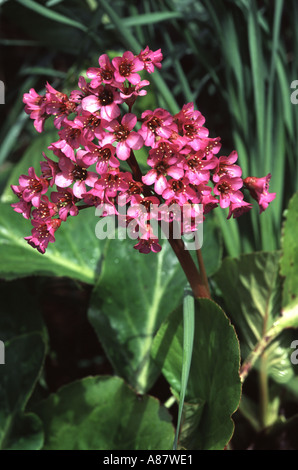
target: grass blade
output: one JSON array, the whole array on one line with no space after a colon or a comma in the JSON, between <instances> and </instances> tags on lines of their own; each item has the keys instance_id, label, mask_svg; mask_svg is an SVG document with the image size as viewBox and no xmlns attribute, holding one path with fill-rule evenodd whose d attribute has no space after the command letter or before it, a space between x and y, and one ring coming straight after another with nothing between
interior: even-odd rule
<instances>
[{"instance_id":1,"label":"grass blade","mask_svg":"<svg viewBox=\"0 0 298 470\"><path fill-rule=\"evenodd\" d=\"M175 437L173 445L173 450L177 450L177 446L180 429L183 408L186 392L190 368L192 357L194 334L195 324L195 307L193 294L189 286L184 291L183 316L183 328L184 332L183 343L183 357L182 362L181 385L177 425Z\"/></svg>"}]
</instances>

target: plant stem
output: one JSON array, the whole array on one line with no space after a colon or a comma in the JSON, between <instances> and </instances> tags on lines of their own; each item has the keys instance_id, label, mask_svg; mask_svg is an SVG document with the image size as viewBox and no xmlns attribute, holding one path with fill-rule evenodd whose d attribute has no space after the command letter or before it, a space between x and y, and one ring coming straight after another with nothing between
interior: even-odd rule
<instances>
[{"instance_id":1,"label":"plant stem","mask_svg":"<svg viewBox=\"0 0 298 470\"><path fill-rule=\"evenodd\" d=\"M172 230L170 231L169 238L169 242L180 263L181 266L184 271L187 278L192 289L193 293L195 297L199 297L210 298L209 289L206 289L206 285L193 260L188 250L185 249L184 242L180 239L174 239L173 237ZM172 223L170 228L172 228Z\"/></svg>"},{"instance_id":2,"label":"plant stem","mask_svg":"<svg viewBox=\"0 0 298 470\"><path fill-rule=\"evenodd\" d=\"M189 252L186 248L182 239L177 239L173 237L173 223L170 223L169 232L169 238L168 240L173 250L177 257L191 287L195 297L211 298L209 290L208 281L202 256L199 249L197 254L199 263L200 273L198 270ZM132 174L136 181L142 182L142 173L136 159L133 151L131 149L130 156L127 161L132 171ZM144 192L145 196L153 196L149 188L144 187Z\"/></svg>"},{"instance_id":3,"label":"plant stem","mask_svg":"<svg viewBox=\"0 0 298 470\"><path fill-rule=\"evenodd\" d=\"M202 280L209 295L209 299L211 297L210 292L207 274L206 271L202 255L201 249L197 249L196 252L198 262L199 266L199 269Z\"/></svg>"},{"instance_id":4,"label":"plant stem","mask_svg":"<svg viewBox=\"0 0 298 470\"><path fill-rule=\"evenodd\" d=\"M264 352L261 357L260 360L259 384L260 410L260 417L262 426L264 429L267 425L268 399L268 380L267 367L266 352Z\"/></svg>"}]
</instances>

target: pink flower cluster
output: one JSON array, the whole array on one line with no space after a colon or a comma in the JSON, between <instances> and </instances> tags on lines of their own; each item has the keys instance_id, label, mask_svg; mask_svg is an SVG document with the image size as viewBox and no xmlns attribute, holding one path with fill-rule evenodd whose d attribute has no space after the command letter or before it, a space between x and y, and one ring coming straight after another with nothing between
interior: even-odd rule
<instances>
[{"instance_id":1,"label":"pink flower cluster","mask_svg":"<svg viewBox=\"0 0 298 470\"><path fill-rule=\"evenodd\" d=\"M137 55L129 51L111 60L105 53L99 57L99 67L89 68L86 73L88 80L79 76L78 89L67 95L56 90L47 82L45 95L40 95L33 89L24 95L25 111L33 119L36 130L42 133L45 121L51 116L59 138L47 148L53 153L51 158L44 154L41 164L41 176L37 175L32 166L27 173L19 178L19 185L12 185L12 189L20 200L11 206L33 224L32 235L24 239L43 254L50 242L55 242L55 232L69 216L76 216L82 208L104 206L105 210L102 216L118 214L118 205L125 201L127 213L124 223L128 225L133 220L138 220L139 236L135 248L144 253L160 251L161 247L150 225L150 204L157 204L169 207L174 204L191 207L195 218L197 205L202 203L204 215L216 207L229 208L228 218L237 217L251 209L252 205L244 200L241 188L247 188L259 204L261 213L276 196L268 192L270 174L263 178L249 177L243 180L241 167L236 164L238 156L235 150L228 156L216 157L221 147L220 137L211 138L205 125L205 119L192 103L185 104L179 113L173 115L165 109L146 110L139 117L131 111L136 99L147 94L145 87L151 83L142 78L143 71L152 74L156 68L161 68L162 55L161 50L151 51L148 46ZM142 175L134 151L146 147L148 171ZM195 223L190 225L189 230L197 230ZM140 205L144 208L146 216L138 210ZM125 161L127 169L122 169Z\"/></svg>"}]
</instances>

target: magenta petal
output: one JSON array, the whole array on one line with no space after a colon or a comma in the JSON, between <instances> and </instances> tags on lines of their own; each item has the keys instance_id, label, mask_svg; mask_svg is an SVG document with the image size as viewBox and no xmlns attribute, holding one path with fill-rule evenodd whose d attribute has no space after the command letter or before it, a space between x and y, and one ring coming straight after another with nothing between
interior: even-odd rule
<instances>
[{"instance_id":1,"label":"magenta petal","mask_svg":"<svg viewBox=\"0 0 298 470\"><path fill-rule=\"evenodd\" d=\"M135 125L136 125L137 121L137 117L135 114L131 113L128 113L124 115L122 119L121 124L128 128L126 129L132 130Z\"/></svg>"},{"instance_id":2,"label":"magenta petal","mask_svg":"<svg viewBox=\"0 0 298 470\"><path fill-rule=\"evenodd\" d=\"M60 173L56 175L55 179L55 183L58 187L62 187L63 188L67 187L71 185L73 181L73 178L69 176L65 176L63 173Z\"/></svg>"},{"instance_id":3,"label":"magenta petal","mask_svg":"<svg viewBox=\"0 0 298 470\"><path fill-rule=\"evenodd\" d=\"M127 78L128 81L134 85L137 85L141 80L141 78L139 74L137 73L131 73Z\"/></svg>"},{"instance_id":4,"label":"magenta petal","mask_svg":"<svg viewBox=\"0 0 298 470\"><path fill-rule=\"evenodd\" d=\"M100 105L98 99L95 95L91 95L87 97L85 97L82 101L82 107L83 109L92 113L93 113L99 109L100 107Z\"/></svg>"},{"instance_id":5,"label":"magenta petal","mask_svg":"<svg viewBox=\"0 0 298 470\"><path fill-rule=\"evenodd\" d=\"M76 181L74 184L73 188L73 192L74 196L75 196L80 199L82 198L82 194L86 193L86 190L85 181Z\"/></svg>"},{"instance_id":6,"label":"magenta petal","mask_svg":"<svg viewBox=\"0 0 298 470\"><path fill-rule=\"evenodd\" d=\"M101 118L106 120L109 121L110 121L116 118L120 115L120 110L118 106L114 103L110 104L112 105L102 107L100 113Z\"/></svg>"},{"instance_id":7,"label":"magenta petal","mask_svg":"<svg viewBox=\"0 0 298 470\"><path fill-rule=\"evenodd\" d=\"M154 183L156 179L156 171L152 169L147 174L142 177L142 181L147 185L150 185Z\"/></svg>"},{"instance_id":8,"label":"magenta petal","mask_svg":"<svg viewBox=\"0 0 298 470\"><path fill-rule=\"evenodd\" d=\"M162 195L163 193L167 187L167 180L164 175L160 175L157 179L155 183L154 189L157 194Z\"/></svg>"},{"instance_id":9,"label":"magenta petal","mask_svg":"<svg viewBox=\"0 0 298 470\"><path fill-rule=\"evenodd\" d=\"M177 180L183 177L184 175L184 171L183 169L176 166L171 166L170 168L169 166L168 172L167 170L168 175Z\"/></svg>"},{"instance_id":10,"label":"magenta petal","mask_svg":"<svg viewBox=\"0 0 298 470\"><path fill-rule=\"evenodd\" d=\"M130 149L126 144L125 142L119 142L116 149L117 157L121 160L126 160L129 158L130 154Z\"/></svg>"},{"instance_id":11,"label":"magenta petal","mask_svg":"<svg viewBox=\"0 0 298 470\"><path fill-rule=\"evenodd\" d=\"M144 142L142 137L141 136L141 135L136 132L132 131L126 140L127 145L131 148L137 150L141 148Z\"/></svg>"}]
</instances>

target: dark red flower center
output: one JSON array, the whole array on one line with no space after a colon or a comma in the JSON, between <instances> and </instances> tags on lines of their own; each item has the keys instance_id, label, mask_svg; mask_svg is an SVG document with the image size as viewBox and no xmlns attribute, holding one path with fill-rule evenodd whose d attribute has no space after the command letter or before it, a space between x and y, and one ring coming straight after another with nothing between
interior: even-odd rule
<instances>
[{"instance_id":1,"label":"dark red flower center","mask_svg":"<svg viewBox=\"0 0 298 470\"><path fill-rule=\"evenodd\" d=\"M30 190L34 193L36 193L41 192L43 187L41 182L39 180L31 178L29 181L29 185L28 186Z\"/></svg>"},{"instance_id":2,"label":"dark red flower center","mask_svg":"<svg viewBox=\"0 0 298 470\"><path fill-rule=\"evenodd\" d=\"M111 158L111 150L108 148L103 148L105 149L100 149L98 152L98 158L102 160L107 161Z\"/></svg>"},{"instance_id":3,"label":"dark red flower center","mask_svg":"<svg viewBox=\"0 0 298 470\"><path fill-rule=\"evenodd\" d=\"M218 190L218 191L224 195L228 194L231 189L231 185L227 182L223 182L217 186Z\"/></svg>"},{"instance_id":4,"label":"dark red flower center","mask_svg":"<svg viewBox=\"0 0 298 470\"><path fill-rule=\"evenodd\" d=\"M121 76L126 77L130 75L133 67L131 62L130 62L126 59L120 64L119 68L119 72Z\"/></svg>"},{"instance_id":5,"label":"dark red flower center","mask_svg":"<svg viewBox=\"0 0 298 470\"><path fill-rule=\"evenodd\" d=\"M112 80L112 79L114 75L113 71L110 69L101 69L100 73L102 80L103 80L107 81Z\"/></svg>"},{"instance_id":6,"label":"dark red flower center","mask_svg":"<svg viewBox=\"0 0 298 470\"><path fill-rule=\"evenodd\" d=\"M159 128L161 126L162 122L159 118L155 116L147 123L147 127L151 130L151 132L155 133L157 128Z\"/></svg>"},{"instance_id":7,"label":"dark red flower center","mask_svg":"<svg viewBox=\"0 0 298 470\"><path fill-rule=\"evenodd\" d=\"M86 169L79 166L76 166L72 171L73 178L76 180L84 181L87 177L87 171Z\"/></svg>"},{"instance_id":8,"label":"dark red flower center","mask_svg":"<svg viewBox=\"0 0 298 470\"><path fill-rule=\"evenodd\" d=\"M101 106L107 106L113 103L113 99L114 99L112 91L105 88L104 90L99 93L99 99Z\"/></svg>"},{"instance_id":9,"label":"dark red flower center","mask_svg":"<svg viewBox=\"0 0 298 470\"><path fill-rule=\"evenodd\" d=\"M129 130L125 127L123 125L119 124L116 128L114 132L114 134L118 142L121 142L126 140L129 135Z\"/></svg>"}]
</instances>

